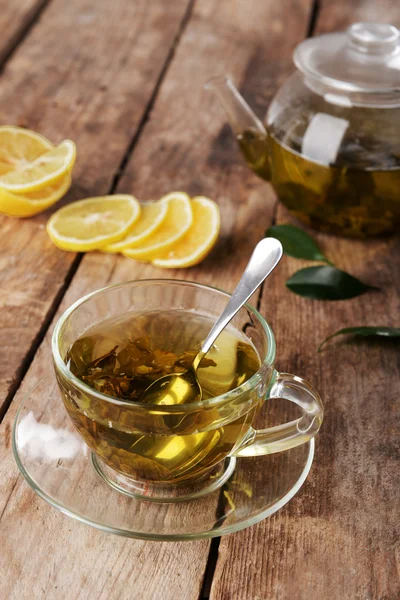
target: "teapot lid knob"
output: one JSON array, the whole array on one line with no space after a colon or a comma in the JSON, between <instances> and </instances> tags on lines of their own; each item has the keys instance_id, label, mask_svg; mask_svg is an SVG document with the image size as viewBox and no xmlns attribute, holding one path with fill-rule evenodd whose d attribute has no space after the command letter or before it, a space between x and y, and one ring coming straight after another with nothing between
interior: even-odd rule
<instances>
[{"instance_id":1,"label":"teapot lid knob","mask_svg":"<svg viewBox=\"0 0 400 600\"><path fill-rule=\"evenodd\" d=\"M360 22L352 24L348 29L348 33L350 38L350 43L357 51L372 54L386 54L391 53L396 50L400 37L400 33L398 29L392 25L386 24L367 22Z\"/></svg>"}]
</instances>

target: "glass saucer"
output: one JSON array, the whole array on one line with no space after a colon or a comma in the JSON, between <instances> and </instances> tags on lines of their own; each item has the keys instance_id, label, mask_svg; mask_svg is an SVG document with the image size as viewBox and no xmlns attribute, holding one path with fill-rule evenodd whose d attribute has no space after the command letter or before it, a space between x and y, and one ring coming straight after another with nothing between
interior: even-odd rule
<instances>
[{"instance_id":1,"label":"glass saucer","mask_svg":"<svg viewBox=\"0 0 400 600\"><path fill-rule=\"evenodd\" d=\"M314 441L282 453L252 458L237 458L233 472L221 487L200 498L174 503L157 502L139 499L118 490L99 474L93 463L91 451L75 431L63 406L55 377L52 373L43 378L26 397L18 410L13 431L13 450L18 467L28 483L39 496L64 513L101 530L134 538L154 540L192 540L213 537L235 532L258 522L282 508L301 488L311 468L314 452ZM290 402L268 401L268 426L287 419L287 413L283 414Z\"/></svg>"}]
</instances>

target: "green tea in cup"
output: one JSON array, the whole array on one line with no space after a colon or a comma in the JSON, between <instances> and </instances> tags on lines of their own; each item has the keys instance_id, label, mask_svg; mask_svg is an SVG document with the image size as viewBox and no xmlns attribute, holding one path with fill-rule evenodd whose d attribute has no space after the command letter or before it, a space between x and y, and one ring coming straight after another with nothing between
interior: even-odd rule
<instances>
[{"instance_id":1,"label":"green tea in cup","mask_svg":"<svg viewBox=\"0 0 400 600\"><path fill-rule=\"evenodd\" d=\"M129 402L140 402L144 391L154 381L165 374L187 371L213 323L209 317L178 310L136 312L116 319L108 319L92 327L73 343L66 355L66 363L71 372L95 391ZM64 395L65 405L72 420L88 444L110 466L127 475L157 480L182 480L196 468L197 474L209 469L221 460L247 430L246 424L253 415L254 410L220 427L214 428L215 411L210 411L201 418L202 432L191 432L193 425L170 435L144 432L140 430L121 428L119 420L114 417L114 408L89 401L89 406L78 406L69 395ZM216 397L237 388L255 374L260 366L260 360L250 340L232 327L227 327L199 366L198 376L205 400Z\"/></svg>"}]
</instances>

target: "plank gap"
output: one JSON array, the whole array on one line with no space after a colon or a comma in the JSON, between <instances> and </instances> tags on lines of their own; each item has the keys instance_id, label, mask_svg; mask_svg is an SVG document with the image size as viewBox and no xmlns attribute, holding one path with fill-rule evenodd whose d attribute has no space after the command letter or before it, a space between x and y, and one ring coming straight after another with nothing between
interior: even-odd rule
<instances>
[{"instance_id":1,"label":"plank gap","mask_svg":"<svg viewBox=\"0 0 400 600\"><path fill-rule=\"evenodd\" d=\"M20 29L16 33L14 37L11 37L0 56L0 75L1 75L8 60L12 57L14 53L27 36L38 21L45 10L50 4L52 0L39 0L37 5L33 7L31 12L27 16Z\"/></svg>"},{"instance_id":2,"label":"plank gap","mask_svg":"<svg viewBox=\"0 0 400 600\"><path fill-rule=\"evenodd\" d=\"M158 96L162 83L168 71L170 65L175 55L176 49L189 21L191 17L196 0L190 0L168 53L166 59L144 112L139 124L136 132L133 136L131 141L112 180L110 194L115 193L120 180L124 173L133 152L148 120Z\"/></svg>"},{"instance_id":3,"label":"plank gap","mask_svg":"<svg viewBox=\"0 0 400 600\"><path fill-rule=\"evenodd\" d=\"M204 573L204 577L199 598L198 600L210 600L211 589L218 560L219 548L221 540L221 537L216 537L211 540L210 548ZM215 527L218 527L219 523L219 515L224 513L224 507L225 499L222 486L220 490L216 512L216 520ZM256 307L258 311L261 304L261 298L264 282L260 288L260 294L259 294ZM246 328L252 324L249 322L243 325L242 330L246 334ZM274 213L274 218L275 218L277 210L275 204Z\"/></svg>"},{"instance_id":4,"label":"plank gap","mask_svg":"<svg viewBox=\"0 0 400 600\"><path fill-rule=\"evenodd\" d=\"M309 20L305 37L307 38L311 37L314 33L316 28L316 24L320 13L321 7L321 0L314 0L314 1L311 8Z\"/></svg>"},{"instance_id":5,"label":"plank gap","mask_svg":"<svg viewBox=\"0 0 400 600\"><path fill-rule=\"evenodd\" d=\"M76 272L83 257L83 254L77 254L70 268L67 272L62 285L58 291L46 315L40 328L23 360L14 382L13 382L3 404L0 408L0 424L3 419L14 397L32 362L37 351L43 341L45 336L69 286Z\"/></svg>"},{"instance_id":6,"label":"plank gap","mask_svg":"<svg viewBox=\"0 0 400 600\"><path fill-rule=\"evenodd\" d=\"M261 310L260 309L262 298L265 282L263 282L260 287L260 291L259 293L257 302L256 307L257 311Z\"/></svg>"},{"instance_id":7,"label":"plank gap","mask_svg":"<svg viewBox=\"0 0 400 600\"><path fill-rule=\"evenodd\" d=\"M220 537L216 537L211 540L210 548L205 571L204 576L203 583L199 597L199 600L209 600L210 596L211 588L218 559L219 548L221 539Z\"/></svg>"}]
</instances>

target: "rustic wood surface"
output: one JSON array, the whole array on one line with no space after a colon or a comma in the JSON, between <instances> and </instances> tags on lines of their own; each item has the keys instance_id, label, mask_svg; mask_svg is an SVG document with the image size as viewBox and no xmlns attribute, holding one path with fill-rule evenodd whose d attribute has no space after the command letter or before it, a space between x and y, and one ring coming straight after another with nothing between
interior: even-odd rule
<instances>
[{"instance_id":1,"label":"rustic wood surface","mask_svg":"<svg viewBox=\"0 0 400 600\"><path fill-rule=\"evenodd\" d=\"M85 0L53 0L42 13L40 19L6 65L0 92L0 122L23 125L41 133L57 144L67 136L76 142L79 151L74 174L74 186L65 200L93 195L107 194L112 188L115 176L132 140L145 116L152 97L189 7L188 0L179 0L169 7L161 0L149 4L145 2L116 2ZM7 405L31 359L72 276L77 264L76 255L58 251L49 240L44 227L50 211L31 219L17 220L0 216L1 236L0 247L0 414L3 401Z\"/></svg>"},{"instance_id":2,"label":"rustic wood surface","mask_svg":"<svg viewBox=\"0 0 400 600\"><path fill-rule=\"evenodd\" d=\"M271 518L244 531L218 540L187 543L153 543L108 536L63 516L36 497L19 474L11 452L10 432L16 409L24 396L49 368L51 332L55 321L67 306L87 292L110 283L145 277L169 277L195 280L232 290L255 244L272 222L287 222L289 217L277 203L270 186L255 178L243 164L216 100L201 88L211 75L229 73L261 117L270 99L291 69L291 51L312 27L319 32L342 28L354 20L381 20L400 25L395 1L321 2L315 12L311 0L259 1L208 0L139 2L79 0L54 0L47 2L6 3L0 59L19 41L1 76L0 113L1 122L27 125L58 142L65 136L75 140L79 150L74 185L66 200L115 191L133 193L141 199L155 198L175 188L216 198L223 213L221 239L210 257L196 269L164 272L122 257L95 253L82 257L60 251L50 244L43 228L49 213L25 221L0 217L0 405L5 413L0 435L0 570L0 598L154 599L275 600L312 598L394 600L400 595L396 569L396 455L395 402L398 397L398 357L394 345L334 342L320 354L315 353L319 342L334 329L355 324L396 325L399 309L398 241L360 243L318 235L322 247L338 265L382 289L351 301L325 304L302 299L285 290L284 280L304 263L286 258L256 301L272 325L278 342L278 368L306 376L323 394L327 417L317 444L315 464L303 489L285 508Z\"/></svg>"}]
</instances>

